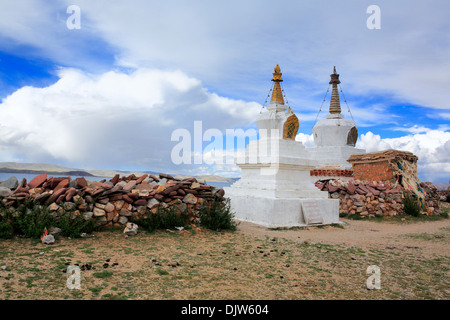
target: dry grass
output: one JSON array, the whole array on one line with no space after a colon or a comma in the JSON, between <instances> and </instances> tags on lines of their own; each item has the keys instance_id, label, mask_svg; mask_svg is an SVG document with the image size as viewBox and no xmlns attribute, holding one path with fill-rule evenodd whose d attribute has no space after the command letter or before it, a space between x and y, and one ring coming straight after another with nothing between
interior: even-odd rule
<instances>
[{"instance_id":1,"label":"dry grass","mask_svg":"<svg viewBox=\"0 0 450 320\"><path fill-rule=\"evenodd\" d=\"M85 300L110 299L226 299L276 300L303 299L449 299L449 257L445 254L424 255L413 247L406 251L393 247L372 249L362 248L355 245L314 243L269 236L258 237L240 232L214 232L200 228L177 231L161 231L151 234L144 232L126 239L118 229L95 233L95 237L80 239L59 239L55 245L46 246L37 241L25 239L0 240L0 266L7 266L6 270L0 270L0 299L81 299ZM92 265L93 269L81 271L81 290L71 290L66 287L68 274L64 272L67 265ZM381 269L381 290L370 290L366 289L367 269L371 265L378 265ZM413 241L425 241L440 246L443 238L448 239L449 228L442 228L437 237L419 235L414 239L414 235L402 236ZM335 233L341 229L331 227Z\"/></svg>"}]
</instances>

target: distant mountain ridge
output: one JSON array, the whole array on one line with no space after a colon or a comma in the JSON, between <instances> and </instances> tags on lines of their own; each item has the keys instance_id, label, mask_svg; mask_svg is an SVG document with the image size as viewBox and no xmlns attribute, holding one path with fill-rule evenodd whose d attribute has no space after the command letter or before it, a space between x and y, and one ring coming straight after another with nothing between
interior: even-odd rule
<instances>
[{"instance_id":1,"label":"distant mountain ridge","mask_svg":"<svg viewBox=\"0 0 450 320\"><path fill-rule=\"evenodd\" d=\"M111 170L92 170L68 168L60 165L41 163L27 163L5 162L0 162L0 173L16 173L39 174L45 173L50 174L77 176L112 177L117 174L124 176L132 174L139 176L145 174L151 174L158 175L160 172L150 171L139 172L135 171ZM234 182L236 179L217 176L211 176L194 176L196 178L201 181L222 182ZM173 176L181 179L193 176L174 174L169 173Z\"/></svg>"}]
</instances>

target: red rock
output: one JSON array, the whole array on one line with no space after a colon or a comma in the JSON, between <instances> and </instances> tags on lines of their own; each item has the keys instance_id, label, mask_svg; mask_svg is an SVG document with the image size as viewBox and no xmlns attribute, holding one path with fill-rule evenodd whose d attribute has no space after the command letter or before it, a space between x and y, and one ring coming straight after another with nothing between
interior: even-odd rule
<instances>
[{"instance_id":1,"label":"red rock","mask_svg":"<svg viewBox=\"0 0 450 320\"><path fill-rule=\"evenodd\" d=\"M366 186L366 187L374 196L378 196L380 193L380 191L379 191L374 188L370 186Z\"/></svg>"},{"instance_id":2,"label":"red rock","mask_svg":"<svg viewBox=\"0 0 450 320\"><path fill-rule=\"evenodd\" d=\"M32 179L28 184L28 185L30 189L35 188L41 186L45 181L46 183L47 178L47 174L41 174Z\"/></svg>"},{"instance_id":3,"label":"red rock","mask_svg":"<svg viewBox=\"0 0 450 320\"><path fill-rule=\"evenodd\" d=\"M226 194L225 193L224 189L220 189L216 192L216 196L217 195L221 197L222 197Z\"/></svg>"},{"instance_id":4,"label":"red rock","mask_svg":"<svg viewBox=\"0 0 450 320\"><path fill-rule=\"evenodd\" d=\"M16 188L14 192L12 193L14 194L25 193L29 193L29 190L25 188L21 187L23 188L18 188L20 187Z\"/></svg>"},{"instance_id":5,"label":"red rock","mask_svg":"<svg viewBox=\"0 0 450 320\"><path fill-rule=\"evenodd\" d=\"M48 178L46 183L42 186L45 188L48 188L53 189L62 181L68 178L66 177L51 177L49 178Z\"/></svg>"},{"instance_id":6,"label":"red rock","mask_svg":"<svg viewBox=\"0 0 450 320\"><path fill-rule=\"evenodd\" d=\"M27 179L25 178L23 178L19 184L18 183L17 189L24 188L27 186Z\"/></svg>"},{"instance_id":7,"label":"red rock","mask_svg":"<svg viewBox=\"0 0 450 320\"><path fill-rule=\"evenodd\" d=\"M114 194L110 196L109 197L110 201L113 201L122 200L122 194Z\"/></svg>"},{"instance_id":8,"label":"red rock","mask_svg":"<svg viewBox=\"0 0 450 320\"><path fill-rule=\"evenodd\" d=\"M130 196L130 198L135 200L139 198L139 194L138 193L134 193L130 192L126 194L129 198Z\"/></svg>"},{"instance_id":9,"label":"red rock","mask_svg":"<svg viewBox=\"0 0 450 320\"><path fill-rule=\"evenodd\" d=\"M113 188L114 187L110 184L105 183L101 183L100 187L101 185L101 189L102 188L106 190L109 190Z\"/></svg>"},{"instance_id":10,"label":"red rock","mask_svg":"<svg viewBox=\"0 0 450 320\"><path fill-rule=\"evenodd\" d=\"M65 188L69 185L69 181L70 182L68 178L65 178L65 179L59 182L54 189L56 191L60 189Z\"/></svg>"},{"instance_id":11,"label":"red rock","mask_svg":"<svg viewBox=\"0 0 450 320\"><path fill-rule=\"evenodd\" d=\"M181 186L182 185L174 185L169 187L168 187L160 193L164 194L162 195L167 195L173 192L174 191L178 190Z\"/></svg>"},{"instance_id":12,"label":"red rock","mask_svg":"<svg viewBox=\"0 0 450 320\"><path fill-rule=\"evenodd\" d=\"M357 187L352 183L354 182L349 181L347 187L348 194L349 192L351 195L355 194Z\"/></svg>"},{"instance_id":13,"label":"red rock","mask_svg":"<svg viewBox=\"0 0 450 320\"><path fill-rule=\"evenodd\" d=\"M65 199L65 201L71 201L71 200L76 193L77 195L77 190L74 188L72 187L68 189L65 194L66 194Z\"/></svg>"},{"instance_id":14,"label":"red rock","mask_svg":"<svg viewBox=\"0 0 450 320\"><path fill-rule=\"evenodd\" d=\"M134 200L130 198L127 194L123 194L122 197L122 199L128 203L130 203L130 204L134 202Z\"/></svg>"},{"instance_id":15,"label":"red rock","mask_svg":"<svg viewBox=\"0 0 450 320\"><path fill-rule=\"evenodd\" d=\"M160 194L156 194L155 193L154 198L160 201L162 201L164 198L164 196Z\"/></svg>"},{"instance_id":16,"label":"red rock","mask_svg":"<svg viewBox=\"0 0 450 320\"><path fill-rule=\"evenodd\" d=\"M136 184L138 184L142 183L143 180L148 177L148 174L145 174L141 176L137 179Z\"/></svg>"},{"instance_id":17,"label":"red rock","mask_svg":"<svg viewBox=\"0 0 450 320\"><path fill-rule=\"evenodd\" d=\"M58 199L60 195L62 195L66 192L67 188L62 188L54 192L51 196L49 200L49 202L54 202Z\"/></svg>"},{"instance_id":18,"label":"red rock","mask_svg":"<svg viewBox=\"0 0 450 320\"><path fill-rule=\"evenodd\" d=\"M315 185L319 190L323 190L323 189L325 185L324 183L316 183Z\"/></svg>"},{"instance_id":19,"label":"red rock","mask_svg":"<svg viewBox=\"0 0 450 320\"><path fill-rule=\"evenodd\" d=\"M328 191L331 193L336 192L340 190L340 188L332 185L330 183L328 186Z\"/></svg>"},{"instance_id":20,"label":"red rock","mask_svg":"<svg viewBox=\"0 0 450 320\"><path fill-rule=\"evenodd\" d=\"M160 180L158 177L152 174L150 174L149 177L153 179L155 182L159 182Z\"/></svg>"},{"instance_id":21,"label":"red rock","mask_svg":"<svg viewBox=\"0 0 450 320\"><path fill-rule=\"evenodd\" d=\"M76 184L81 188L86 187L88 184L85 178L83 177L79 177L81 178L76 178Z\"/></svg>"},{"instance_id":22,"label":"red rock","mask_svg":"<svg viewBox=\"0 0 450 320\"><path fill-rule=\"evenodd\" d=\"M143 183L138 185L137 184L136 189L140 191L147 190L153 190L153 186L149 185L151 184L145 184Z\"/></svg>"},{"instance_id":23,"label":"red rock","mask_svg":"<svg viewBox=\"0 0 450 320\"><path fill-rule=\"evenodd\" d=\"M355 191L355 192L359 194L366 195L367 193L368 192L364 190L358 186Z\"/></svg>"},{"instance_id":24,"label":"red rock","mask_svg":"<svg viewBox=\"0 0 450 320\"><path fill-rule=\"evenodd\" d=\"M146 206L147 204L147 200L143 199L139 199L133 202L135 203L132 203L136 206Z\"/></svg>"},{"instance_id":25,"label":"red rock","mask_svg":"<svg viewBox=\"0 0 450 320\"><path fill-rule=\"evenodd\" d=\"M100 188L96 190L92 193L92 196L95 196L100 194L105 191L103 188Z\"/></svg>"},{"instance_id":26,"label":"red rock","mask_svg":"<svg viewBox=\"0 0 450 320\"><path fill-rule=\"evenodd\" d=\"M180 187L177 191L177 193L181 195L182 196L186 195L186 192L181 188Z\"/></svg>"},{"instance_id":27,"label":"red rock","mask_svg":"<svg viewBox=\"0 0 450 320\"><path fill-rule=\"evenodd\" d=\"M126 180L130 181L131 180L135 180L138 178L134 175L136 174L133 174L129 175L127 178L126 176Z\"/></svg>"},{"instance_id":28,"label":"red rock","mask_svg":"<svg viewBox=\"0 0 450 320\"><path fill-rule=\"evenodd\" d=\"M116 182L119 182L120 176L121 175L117 174L109 181L112 182L114 185L118 183Z\"/></svg>"},{"instance_id":29,"label":"red rock","mask_svg":"<svg viewBox=\"0 0 450 320\"><path fill-rule=\"evenodd\" d=\"M66 195L63 194L59 195L59 196L55 202L55 203L59 205L61 202L65 197L65 196Z\"/></svg>"}]
</instances>

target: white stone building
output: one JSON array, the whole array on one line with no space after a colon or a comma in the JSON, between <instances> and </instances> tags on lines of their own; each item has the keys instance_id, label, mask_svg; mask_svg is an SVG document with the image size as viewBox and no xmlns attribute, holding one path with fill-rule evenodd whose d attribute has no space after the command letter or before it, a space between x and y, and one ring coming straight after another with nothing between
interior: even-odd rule
<instances>
[{"instance_id":1,"label":"white stone building","mask_svg":"<svg viewBox=\"0 0 450 320\"><path fill-rule=\"evenodd\" d=\"M280 69L278 65L274 68L273 79L274 83L270 105L262 112L256 120L259 132L259 139L250 142L246 149L244 158L237 161L237 165L241 168L242 173L241 178L230 187L225 189L226 196L230 198L230 204L236 215L236 219L255 223L269 227L283 227L302 226L316 224L330 224L339 222L339 200L333 199L328 199L328 192L324 192L315 187L310 178L310 171L315 168L315 160L301 142L295 140L299 125L298 119L291 109L285 105L280 84L282 80Z\"/></svg>"},{"instance_id":2,"label":"white stone building","mask_svg":"<svg viewBox=\"0 0 450 320\"><path fill-rule=\"evenodd\" d=\"M329 112L324 119L318 120L313 129L313 134L316 147L308 149L310 151L316 165L314 169L311 173L311 180L316 181L319 179L339 178L345 180L350 178L352 165L347 160L351 155L365 153L365 149L359 149L355 147L358 136L358 130L354 121L350 119L345 119L343 114L341 113L341 109L338 89L337 87L340 82L339 75L334 67L333 74L330 75L331 79L329 83L332 85L332 93L330 101Z\"/></svg>"}]
</instances>

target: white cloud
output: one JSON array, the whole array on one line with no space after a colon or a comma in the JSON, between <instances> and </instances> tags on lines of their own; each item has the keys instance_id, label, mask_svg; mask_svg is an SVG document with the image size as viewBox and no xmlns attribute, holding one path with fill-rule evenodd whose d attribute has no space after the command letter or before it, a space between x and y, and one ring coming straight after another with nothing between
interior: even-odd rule
<instances>
[{"instance_id":1,"label":"white cloud","mask_svg":"<svg viewBox=\"0 0 450 320\"><path fill-rule=\"evenodd\" d=\"M192 78L179 71L167 72L149 69L141 69L129 74L110 72L97 75L91 75L75 69L62 69L59 74L60 80L46 88L23 87L4 99L0 107L0 148L1 152L0 161L6 161L12 157L23 161L44 162L59 162L73 167L92 168L129 168L135 166L149 170L156 169L170 171L184 169L171 164L170 151L176 143L170 140L172 131L178 128L184 128L193 133L193 122L201 119L203 130L214 128L221 130L245 125L255 118L261 107L259 104L224 98L207 91L197 79Z\"/></svg>"},{"instance_id":2,"label":"white cloud","mask_svg":"<svg viewBox=\"0 0 450 320\"><path fill-rule=\"evenodd\" d=\"M380 151L388 149L394 149L408 151L418 156L418 176L422 181L443 182L447 182L450 177L450 132L439 130L433 130L422 127L415 126L408 131L413 132L418 132L413 134L396 138L386 138L382 139L379 135L374 134L370 131L362 135L358 141L356 147L366 149L366 152L371 152Z\"/></svg>"},{"instance_id":3,"label":"white cloud","mask_svg":"<svg viewBox=\"0 0 450 320\"><path fill-rule=\"evenodd\" d=\"M368 30L366 24L368 3L347 0L327 3L284 0L280 3L266 0L230 1L157 1L136 0L127 2L77 0L81 10L81 29L76 31L67 30L65 22L68 16L64 10L73 2L23 1L1 1L0 8L0 36L7 40L2 47L7 51L10 44L28 45L38 49L45 57L65 66L82 62L94 69L92 50L98 47L115 56L117 65L158 68L165 70L180 70L207 83L207 87L219 88L222 96L241 97L245 99L265 99L265 80L274 65L278 62L289 79L285 83L290 100L301 102L305 92L324 94L333 64L341 76L343 88L348 97L381 95L389 100L449 110L449 88L450 54L448 13L450 5L446 0L436 1L432 4L402 0L395 1L379 0L382 22L380 30ZM356 107L352 107L359 124L369 117ZM310 100L293 106L300 110L317 104L318 100ZM273 26L282 16L282 28ZM298 87L301 80L301 90L288 90ZM441 113L448 118L448 112Z\"/></svg>"},{"instance_id":4,"label":"white cloud","mask_svg":"<svg viewBox=\"0 0 450 320\"><path fill-rule=\"evenodd\" d=\"M299 133L298 133L295 139L297 141L299 141L303 143L303 145L307 148L311 148L315 147L315 144L313 134L307 135L309 134Z\"/></svg>"}]
</instances>

